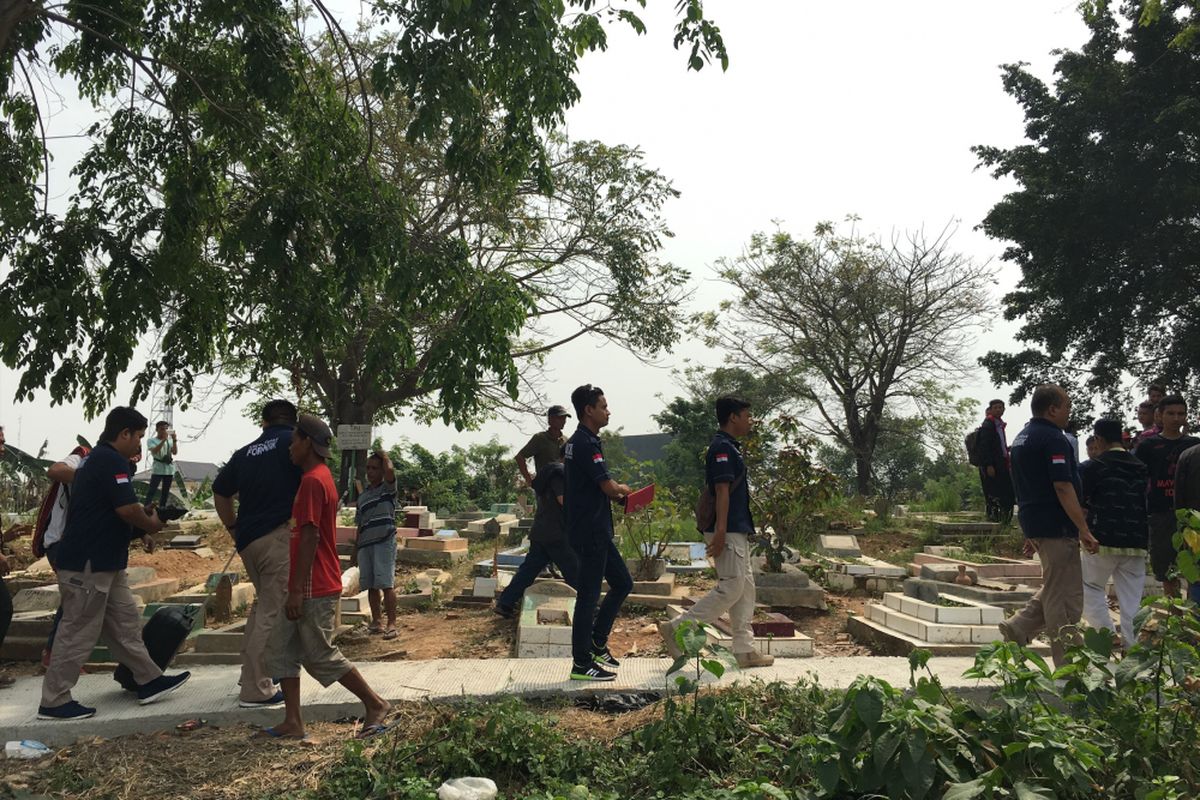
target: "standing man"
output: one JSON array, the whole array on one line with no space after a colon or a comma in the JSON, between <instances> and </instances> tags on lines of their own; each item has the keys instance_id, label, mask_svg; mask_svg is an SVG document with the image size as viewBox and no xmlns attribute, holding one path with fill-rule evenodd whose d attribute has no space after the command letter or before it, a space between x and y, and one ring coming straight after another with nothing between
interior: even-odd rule
<instances>
[{"instance_id":1,"label":"standing man","mask_svg":"<svg viewBox=\"0 0 1200 800\"><path fill-rule=\"evenodd\" d=\"M338 493L326 462L333 436L328 426L314 415L302 414L297 421L289 449L291 459L303 472L292 512L294 527L290 545L290 565L285 616L272 633L267 659L269 672L279 678L285 701L285 720L280 724L261 732L267 737L305 740L306 734L301 712L299 670L301 666L325 688L337 682L357 696L366 706L361 739L383 732L390 705L371 689L361 674L332 642L337 608L342 590L341 573L336 544Z\"/></svg>"},{"instance_id":2,"label":"standing man","mask_svg":"<svg viewBox=\"0 0 1200 800\"><path fill-rule=\"evenodd\" d=\"M140 538L147 553L154 551L153 535L163 528L162 521L147 514L133 491L131 457L139 452L147 424L146 418L132 407L117 407L108 414L99 443L77 469L66 524L57 554L58 578L63 614L44 679L37 719L52 720L80 719L93 716L96 710L76 702L70 695L83 666L102 633L116 660L129 668L138 686L138 703L150 704L181 686L191 674L186 672L167 677L149 656L141 637L141 613L126 576L130 542L140 536L135 529L145 532Z\"/></svg>"},{"instance_id":3,"label":"standing man","mask_svg":"<svg viewBox=\"0 0 1200 800\"><path fill-rule=\"evenodd\" d=\"M630 488L613 480L608 474L598 432L609 423L610 414L602 388L587 384L574 389L571 398L580 425L564 448L565 485L564 508L569 541L580 561L575 613L572 623L572 642L573 662L570 679L584 681L613 681L619 664L608 649L607 642L615 619L624 600L632 590L633 582L623 559L613 540L612 501L621 499L631 493ZM602 584L606 579L610 588L597 609Z\"/></svg>"},{"instance_id":4,"label":"standing man","mask_svg":"<svg viewBox=\"0 0 1200 800\"><path fill-rule=\"evenodd\" d=\"M713 494L715 511L712 521L704 533L708 555L715 559L718 581L715 587L682 615L658 626L667 651L675 659L683 654L675 639L676 628L686 620L714 624L720 616L728 611L732 628L733 652L738 665L743 668L771 666L775 660L773 656L761 654L754 649L751 623L755 605L755 586L750 557L750 538L754 533L747 472L739 440L749 434L752 428L750 402L726 395L716 400L715 409L719 427L706 453L706 487L702 490Z\"/></svg>"},{"instance_id":5,"label":"standing man","mask_svg":"<svg viewBox=\"0 0 1200 800\"><path fill-rule=\"evenodd\" d=\"M565 474L561 457L537 469L532 485L537 497L537 507L532 529L529 534L529 551L512 579L493 606L494 612L507 619L517 616L517 605L526 590L537 578L549 563L553 563L559 568L567 584L578 590L579 559L567 540L564 528L563 507L565 488Z\"/></svg>"},{"instance_id":6,"label":"standing man","mask_svg":"<svg viewBox=\"0 0 1200 800\"><path fill-rule=\"evenodd\" d=\"M1011 473L1011 466L1006 431L1006 423L1002 420L1006 409L1003 400L995 399L989 403L985 413L985 419L979 429L976 445L980 466L980 475L986 506L988 521L1010 523L1015 499Z\"/></svg>"},{"instance_id":7,"label":"standing man","mask_svg":"<svg viewBox=\"0 0 1200 800\"><path fill-rule=\"evenodd\" d=\"M1168 395L1163 398L1158 407L1162 425L1162 431L1140 441L1133 454L1148 468L1147 507L1149 513L1151 566L1156 579L1163 583L1164 594L1173 598L1179 595L1180 587L1178 579L1171 576L1176 557L1173 537L1177 529L1175 510L1175 476L1178 459L1185 450L1200 443L1200 439L1183 433L1187 410L1186 402L1180 395Z\"/></svg>"},{"instance_id":8,"label":"standing man","mask_svg":"<svg viewBox=\"0 0 1200 800\"><path fill-rule=\"evenodd\" d=\"M548 430L534 434L515 456L518 468L527 486L533 487L533 479L528 470L527 461L531 456L535 459L535 474L540 471L548 464L562 461L562 449L566 441L563 432L567 419L570 415L562 405L552 405L547 411Z\"/></svg>"},{"instance_id":9,"label":"standing man","mask_svg":"<svg viewBox=\"0 0 1200 800\"><path fill-rule=\"evenodd\" d=\"M1082 492L1081 499L1087 513L1088 526L1099 543L1098 552L1082 554L1084 605L1083 616L1092 627L1113 630L1106 590L1109 579L1113 579L1120 610L1120 633L1126 648L1131 647L1136 641L1133 619L1140 606L1146 574L1146 553L1148 542L1148 526L1146 504L1147 471L1145 465L1122 447L1120 422L1114 419L1099 419L1094 426L1094 435L1088 439L1098 452L1081 467Z\"/></svg>"},{"instance_id":10,"label":"standing man","mask_svg":"<svg viewBox=\"0 0 1200 800\"><path fill-rule=\"evenodd\" d=\"M394 469L386 453L381 450L371 454L366 461L366 474L368 486L358 498L356 513L357 536L356 540L357 562L360 573L360 587L367 590L372 619L368 630L370 634L383 634L383 638L389 640L397 638L396 619L397 603L394 585L396 568L396 517L397 489ZM384 610L387 616L387 629L383 629L382 620Z\"/></svg>"},{"instance_id":11,"label":"standing man","mask_svg":"<svg viewBox=\"0 0 1200 800\"><path fill-rule=\"evenodd\" d=\"M297 408L288 400L276 399L266 403L262 410L262 434L248 445L234 452L213 483L214 505L220 519L233 539L247 575L255 589L255 600L249 612L243 637L239 705L244 708L277 707L284 699L266 668L266 652L273 630L281 622L287 591L291 530L288 524L301 475L300 469L290 460L289 449L297 416ZM238 500L235 512L234 497Z\"/></svg>"},{"instance_id":12,"label":"standing man","mask_svg":"<svg viewBox=\"0 0 1200 800\"><path fill-rule=\"evenodd\" d=\"M1055 666L1061 666L1064 661L1066 644L1074 641L1083 606L1082 574L1079 549L1081 542L1092 554L1099 549L1079 502L1080 483L1076 454L1063 433L1071 412L1071 401L1062 388L1051 383L1037 386L1032 396L1030 407L1033 417L1012 443L1011 454L1019 521L1028 546L1037 552L1042 568L1043 585L1024 608L999 626L1005 639L1025 646L1043 630L1048 634Z\"/></svg>"},{"instance_id":13,"label":"standing man","mask_svg":"<svg viewBox=\"0 0 1200 800\"><path fill-rule=\"evenodd\" d=\"M155 428L155 435L148 439L147 447L151 457L151 475L145 501L147 508L151 505L156 486L161 485L161 499L158 506L164 508L168 505L169 494L175 472L173 459L177 454L177 438L174 431L170 430L168 421L158 421Z\"/></svg>"}]
</instances>

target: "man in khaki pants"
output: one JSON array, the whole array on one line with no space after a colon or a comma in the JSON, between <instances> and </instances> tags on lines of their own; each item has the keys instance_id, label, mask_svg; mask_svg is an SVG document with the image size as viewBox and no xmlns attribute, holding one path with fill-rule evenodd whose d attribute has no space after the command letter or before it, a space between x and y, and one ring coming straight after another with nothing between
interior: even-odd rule
<instances>
[{"instance_id":1,"label":"man in khaki pants","mask_svg":"<svg viewBox=\"0 0 1200 800\"><path fill-rule=\"evenodd\" d=\"M1080 551L1081 544L1091 553L1097 553L1099 544L1090 531L1079 498L1082 492L1075 449L1063 434L1071 409L1071 400L1060 386L1047 384L1036 387L1030 402L1032 419L1013 441L1010 449L1019 520L1029 550L1036 551L1042 566L1043 586L1023 609L999 627L1005 639L1025 646L1044 629L1050 641L1053 660L1056 667L1064 663L1066 645L1076 641L1084 600Z\"/></svg>"},{"instance_id":2,"label":"man in khaki pants","mask_svg":"<svg viewBox=\"0 0 1200 800\"><path fill-rule=\"evenodd\" d=\"M748 434L752 427L750 404L738 398L725 396L716 400L716 415L720 427L706 453L706 486L702 491L713 493L715 509L711 526L704 532L708 554L714 558L718 577L718 585L682 615L658 626L667 651L674 659L683 654L674 638L678 626L686 620L713 624L724 612L729 612L732 628L733 652L739 666L744 668L771 666L774 656L761 654L754 649L751 623L755 605L755 586L751 564L749 539L755 530L750 509L746 470L738 440Z\"/></svg>"},{"instance_id":3,"label":"man in khaki pants","mask_svg":"<svg viewBox=\"0 0 1200 800\"><path fill-rule=\"evenodd\" d=\"M277 707L283 704L284 697L266 668L267 647L273 630L281 619L286 601L289 570L290 521L293 502L300 483L301 471L289 458L289 449L297 416L297 408L287 400L277 399L265 404L262 414L263 434L253 442L235 452L214 481L214 505L222 522L233 536L248 577L255 588L256 598L248 616L243 642L239 703L242 708ZM235 514L234 495L239 499Z\"/></svg>"},{"instance_id":4,"label":"man in khaki pants","mask_svg":"<svg viewBox=\"0 0 1200 800\"><path fill-rule=\"evenodd\" d=\"M164 528L160 519L147 515L133 488L131 458L139 453L148 420L133 408L117 407L108 414L101 440L76 471L64 532L57 551L57 570L63 614L44 678L37 719L52 720L82 719L93 716L97 711L74 700L71 693L83 666L102 633L116 660L130 669L138 687L139 704L152 703L181 686L190 675L186 672L167 677L150 657L141 637L141 611L130 589L126 574L130 542L139 537L148 553L155 547L151 535Z\"/></svg>"}]
</instances>

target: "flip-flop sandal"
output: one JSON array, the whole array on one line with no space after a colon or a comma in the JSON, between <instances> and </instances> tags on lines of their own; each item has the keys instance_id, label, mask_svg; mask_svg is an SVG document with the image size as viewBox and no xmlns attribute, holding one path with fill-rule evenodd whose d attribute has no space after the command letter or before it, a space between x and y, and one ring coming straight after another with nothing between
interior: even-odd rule
<instances>
[{"instance_id":1,"label":"flip-flop sandal","mask_svg":"<svg viewBox=\"0 0 1200 800\"><path fill-rule=\"evenodd\" d=\"M395 640L398 636L398 632L396 628L392 627L387 629L387 630L383 635L383 640Z\"/></svg>"},{"instance_id":2,"label":"flip-flop sandal","mask_svg":"<svg viewBox=\"0 0 1200 800\"><path fill-rule=\"evenodd\" d=\"M310 744L315 743L307 733L303 735L289 734L278 731L273 727L268 727L260 730L251 736L252 739L270 739L278 741L292 741Z\"/></svg>"},{"instance_id":3,"label":"flip-flop sandal","mask_svg":"<svg viewBox=\"0 0 1200 800\"><path fill-rule=\"evenodd\" d=\"M384 628L380 625L372 624L368 627L367 631L369 635L378 635L384 632Z\"/></svg>"},{"instance_id":4,"label":"flip-flop sandal","mask_svg":"<svg viewBox=\"0 0 1200 800\"><path fill-rule=\"evenodd\" d=\"M378 736L389 730L390 726L386 724L378 723L366 726L357 734L355 738L361 740L373 738Z\"/></svg>"}]
</instances>

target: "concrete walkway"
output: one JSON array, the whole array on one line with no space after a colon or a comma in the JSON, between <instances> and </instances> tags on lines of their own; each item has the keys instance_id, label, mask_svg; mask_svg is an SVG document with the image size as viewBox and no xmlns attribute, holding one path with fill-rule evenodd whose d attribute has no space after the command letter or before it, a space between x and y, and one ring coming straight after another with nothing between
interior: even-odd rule
<instances>
[{"instance_id":1,"label":"concrete walkway","mask_svg":"<svg viewBox=\"0 0 1200 800\"><path fill-rule=\"evenodd\" d=\"M34 739L57 747L85 737L106 737L168 730L190 718L202 718L217 726L245 723L268 725L280 721L282 709L239 709L237 703L239 668L235 666L193 667L191 680L172 695L148 706L140 706L105 673L82 676L73 697L99 710L91 719L66 722L36 720L42 678L20 678L14 687L0 691L0 740ZM365 662L357 665L373 688L389 701L438 700L503 696L544 697L570 694L648 690L665 691L669 659L634 658L624 660L616 682L597 684L569 681L567 659L444 659L423 661ZM873 675L901 688L908 685L909 671L907 658L881 657L845 657L816 659L778 659L772 668L729 670L717 684L726 685L754 680L791 682L813 676L826 688L845 688L860 674ZM326 721L362 713L362 706L338 683L326 689L305 675L301 678L305 719ZM946 686L969 691L985 688L960 676L974 661L963 657L932 658L929 665Z\"/></svg>"}]
</instances>

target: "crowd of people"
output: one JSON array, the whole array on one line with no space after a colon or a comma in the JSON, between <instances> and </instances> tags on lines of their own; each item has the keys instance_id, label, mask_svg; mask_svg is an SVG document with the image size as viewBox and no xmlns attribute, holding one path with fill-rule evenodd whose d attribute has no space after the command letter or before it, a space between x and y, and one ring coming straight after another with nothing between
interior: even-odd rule
<instances>
[{"instance_id":1,"label":"crowd of people","mask_svg":"<svg viewBox=\"0 0 1200 800\"><path fill-rule=\"evenodd\" d=\"M1200 509L1200 439L1185 433L1186 402L1156 386L1138 410L1144 428L1131 436L1116 419L1098 419L1087 442L1089 459L1080 465L1076 443L1066 434L1073 404L1063 388L1043 384L1031 395L1031 420L1009 444L1002 401L992 401L974 441L990 518L1009 519L1015 502L1028 554L1038 554L1044 584L1027 606L1000 626L1005 638L1025 645L1045 631L1058 665L1084 617L1090 625L1114 630L1107 603L1106 586L1112 580L1120 607L1120 635L1127 646L1134 642L1133 616L1142 599L1146 558L1168 597L1181 592L1175 568L1176 509ZM344 588L335 532L340 501L328 463L333 436L328 424L280 399L262 408L260 435L233 453L213 482L214 506L257 593L245 626L238 704L245 708L284 708L284 720L259 735L282 739L306 739L298 681L301 667L325 687L338 682L361 700L366 711L360 737L382 733L390 708L333 643L337 604ZM93 716L97 710L76 701L71 691L100 636L130 674L139 704L153 703L184 685L190 673L165 674L144 643L141 618L126 572L132 542L152 551L165 518L152 496L155 489L170 490L166 470L179 447L168 424L160 421L147 445L155 464L164 464L145 499L136 498L132 479L149 421L133 407L113 408L95 449L77 448L47 471L53 483L36 543L57 573L61 601L46 645L39 720L69 720ZM492 607L502 617L515 617L522 595L547 567L557 570L576 593L569 678L578 681L613 681L620 666L607 644L614 622L634 583L614 540L613 507L633 491L609 474L600 433L612 415L602 388L587 384L570 395L578 426L568 439L563 431L571 414L560 404L547 409L547 426L516 454L519 471L535 493L537 506L526 559ZM680 657L680 625L731 619L734 658L744 668L768 666L774 659L755 650L751 624L756 598L750 551L755 528L741 443L754 425L749 402L727 395L714 402L716 430L705 456L705 485L695 513L718 576L716 586L682 615L658 627L668 654ZM366 485L357 497L355 558L371 610L370 635L396 637L396 543L399 488L388 454L374 451L366 460ZM11 603L0 580L0 600Z\"/></svg>"},{"instance_id":2,"label":"crowd of people","mask_svg":"<svg viewBox=\"0 0 1200 800\"><path fill-rule=\"evenodd\" d=\"M233 453L213 482L214 507L257 594L246 621L238 695L240 708L284 708L284 720L258 734L268 738L305 740L299 679L301 667L325 687L338 682L364 702L363 738L385 731L389 707L333 643L337 604L343 589L336 534L339 495L327 464L333 437L327 424L284 400L272 400L262 408L260 435ZM97 713L71 694L90 654L102 635L117 661L129 671L139 704L153 703L185 685L191 673L166 674L149 652L127 571L131 543L152 553L165 516L151 496L161 485L165 504L170 485L164 467L144 500L135 496L133 477L149 422L136 408L118 407L109 413L95 449L78 448L48 469L53 487L46 503L49 515L37 541L57 574L61 600L45 650L39 720L71 720L91 717ZM614 541L612 506L632 492L609 475L599 434L611 415L602 389L585 384L571 394L580 425L568 440L562 434L570 413L558 404L547 411L548 430L537 434L516 456L525 479L536 491L537 505L528 558L493 606L498 614L512 617L525 589L551 564L577 592L572 637L572 681L612 681L620 664L607 645L614 621L634 582ZM714 405L718 429L706 457L710 516L702 525L719 576L717 587L682 618L659 627L670 653L680 653L676 632L683 619L712 622L728 611L734 621L734 655L743 667L765 666L773 659L753 651L750 621L754 606L754 585L749 558L749 537L754 531L748 482L739 442L751 429L750 405L726 396ZM373 452L366 461L366 485L357 498L355 558L371 610L369 634L396 637L395 587L398 492L395 472L385 452ZM169 465L179 446L167 422L160 422L147 443L153 462ZM528 457L535 459L535 474L528 473Z\"/></svg>"},{"instance_id":3,"label":"crowd of people","mask_svg":"<svg viewBox=\"0 0 1200 800\"><path fill-rule=\"evenodd\" d=\"M974 443L982 455L977 460L990 518L999 521L1011 518L1014 499L1028 555L1036 554L1042 564L1042 588L1020 612L999 626L1006 639L1025 645L1045 631L1055 664L1062 664L1067 645L1076 639L1081 619L1094 627L1115 630L1107 602L1107 584L1112 581L1119 608L1121 641L1131 647L1135 640L1133 618L1142 601L1148 563L1165 596L1179 598L1182 589L1176 570L1177 551L1174 541L1179 526L1178 509L1200 510L1200 439L1186 433L1187 404L1184 398L1155 384L1137 410L1141 431L1126 431L1118 418L1097 419L1086 442L1088 460L1079 463L1077 443L1067 435L1073 401L1061 387L1049 384L1036 387L1030 402L1032 419L1009 445L1003 420L1004 403L992 400ZM1188 588L1190 598L1200 602L1200 584Z\"/></svg>"}]
</instances>

